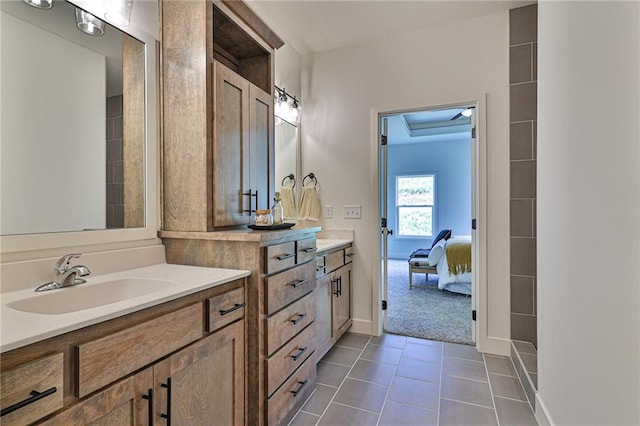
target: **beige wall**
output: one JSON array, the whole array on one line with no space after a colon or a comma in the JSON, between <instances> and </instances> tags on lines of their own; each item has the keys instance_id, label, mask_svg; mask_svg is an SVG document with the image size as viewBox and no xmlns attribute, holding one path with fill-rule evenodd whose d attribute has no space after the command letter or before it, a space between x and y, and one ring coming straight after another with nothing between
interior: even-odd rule
<instances>
[{"instance_id":1,"label":"beige wall","mask_svg":"<svg viewBox=\"0 0 640 426\"><path fill-rule=\"evenodd\" d=\"M377 161L372 110L392 110L399 105L415 104L429 106L447 99L471 98L487 93L486 129L487 161L487 242L488 276L486 331L483 350L507 354L509 333L509 182L508 117L508 11L488 16L431 29L390 36L379 42L303 56L303 74L302 165L305 173L314 172L318 178L322 206L330 203L334 208L334 219L322 219L321 226L330 229L354 228L356 255L354 262L354 331L372 332L374 287L379 285L377 275L378 263L379 225L377 221ZM362 205L362 220L342 219L343 205Z\"/></svg>"}]
</instances>

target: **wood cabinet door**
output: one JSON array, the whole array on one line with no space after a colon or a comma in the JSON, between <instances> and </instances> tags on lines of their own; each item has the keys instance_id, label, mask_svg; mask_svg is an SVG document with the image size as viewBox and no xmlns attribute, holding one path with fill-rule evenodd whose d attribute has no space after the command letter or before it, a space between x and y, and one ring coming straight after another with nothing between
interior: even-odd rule
<instances>
[{"instance_id":1,"label":"wood cabinet door","mask_svg":"<svg viewBox=\"0 0 640 426\"><path fill-rule=\"evenodd\" d=\"M249 111L249 82L220 63L213 61L213 120L214 133L211 165L213 172L212 193L213 199L213 227L221 227L248 224L250 219L250 215L246 210L255 210L255 198L247 192L255 193L255 188L250 188L249 147L250 134ZM194 151L193 155L203 155Z\"/></svg>"},{"instance_id":2,"label":"wood cabinet door","mask_svg":"<svg viewBox=\"0 0 640 426\"><path fill-rule=\"evenodd\" d=\"M155 365L154 376L156 395L155 416L156 424L191 425L244 425L244 321L238 321L191 345Z\"/></svg>"},{"instance_id":3,"label":"wood cabinet door","mask_svg":"<svg viewBox=\"0 0 640 426\"><path fill-rule=\"evenodd\" d=\"M42 425L95 425L102 426L113 425L124 426L128 425L139 426L150 424L150 415L153 402L153 368L150 367L134 375L114 384L74 405L42 423Z\"/></svg>"},{"instance_id":4,"label":"wood cabinet door","mask_svg":"<svg viewBox=\"0 0 640 426\"><path fill-rule=\"evenodd\" d=\"M316 288L316 318L315 322L316 334L316 361L318 361L323 357L333 344L332 309L332 275L326 275L317 279Z\"/></svg>"},{"instance_id":5,"label":"wood cabinet door","mask_svg":"<svg viewBox=\"0 0 640 426\"><path fill-rule=\"evenodd\" d=\"M335 275L337 282L334 282L334 286L337 286L334 292L333 299L333 327L334 337L337 339L350 327L352 315L351 310L351 265L346 265L336 270Z\"/></svg>"},{"instance_id":6,"label":"wood cabinet door","mask_svg":"<svg viewBox=\"0 0 640 426\"><path fill-rule=\"evenodd\" d=\"M250 147L249 161L250 187L253 191L258 191L257 204L257 209L266 209L270 208L274 193L274 143L274 125L273 96L254 85L250 83L249 97Z\"/></svg>"}]
</instances>

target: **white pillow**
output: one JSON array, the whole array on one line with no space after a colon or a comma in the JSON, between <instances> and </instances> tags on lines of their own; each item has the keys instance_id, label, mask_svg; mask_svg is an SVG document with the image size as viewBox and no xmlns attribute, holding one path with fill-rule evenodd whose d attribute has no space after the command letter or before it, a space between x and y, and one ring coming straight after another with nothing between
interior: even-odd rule
<instances>
[{"instance_id":1,"label":"white pillow","mask_svg":"<svg viewBox=\"0 0 640 426\"><path fill-rule=\"evenodd\" d=\"M443 255L445 250L446 240L442 238L430 251L428 256L427 261L430 266L435 266L439 262Z\"/></svg>"}]
</instances>

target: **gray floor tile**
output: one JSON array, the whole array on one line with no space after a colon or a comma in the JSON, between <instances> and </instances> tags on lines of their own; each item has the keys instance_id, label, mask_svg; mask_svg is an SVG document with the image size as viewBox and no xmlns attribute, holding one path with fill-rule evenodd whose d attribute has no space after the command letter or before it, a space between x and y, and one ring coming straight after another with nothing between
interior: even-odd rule
<instances>
[{"instance_id":1,"label":"gray floor tile","mask_svg":"<svg viewBox=\"0 0 640 426\"><path fill-rule=\"evenodd\" d=\"M379 426L394 426L398 425L403 426L414 426L418 425L423 426L437 426L437 410L432 410L424 409L403 404L393 401L387 401L380 418Z\"/></svg>"},{"instance_id":2,"label":"gray floor tile","mask_svg":"<svg viewBox=\"0 0 640 426\"><path fill-rule=\"evenodd\" d=\"M340 386L340 385L348 373L351 367L329 363L324 361L320 361L317 365L317 383L336 387Z\"/></svg>"},{"instance_id":3,"label":"gray floor tile","mask_svg":"<svg viewBox=\"0 0 640 426\"><path fill-rule=\"evenodd\" d=\"M504 398L496 397L495 399L496 411L500 424L518 426L537 426L537 422L533 413L528 403L526 402L516 401Z\"/></svg>"},{"instance_id":4,"label":"gray floor tile","mask_svg":"<svg viewBox=\"0 0 640 426\"><path fill-rule=\"evenodd\" d=\"M485 360L488 372L493 373L512 376L516 377L516 373L512 362L510 358L506 357L493 355L489 355L485 354Z\"/></svg>"},{"instance_id":5,"label":"gray floor tile","mask_svg":"<svg viewBox=\"0 0 640 426\"><path fill-rule=\"evenodd\" d=\"M357 361L349 374L349 377L384 385L390 385L392 381L396 369L395 365L365 360L362 359Z\"/></svg>"},{"instance_id":6,"label":"gray floor tile","mask_svg":"<svg viewBox=\"0 0 640 426\"><path fill-rule=\"evenodd\" d=\"M424 339L412 337L407 337L407 343L420 344L420 345L435 346L442 347L443 343L439 341Z\"/></svg>"},{"instance_id":7,"label":"gray floor tile","mask_svg":"<svg viewBox=\"0 0 640 426\"><path fill-rule=\"evenodd\" d=\"M453 377L445 376L442 378L441 397L449 399L483 406L493 408L493 402L490 388L488 383Z\"/></svg>"},{"instance_id":8,"label":"gray floor tile","mask_svg":"<svg viewBox=\"0 0 640 426\"><path fill-rule=\"evenodd\" d=\"M402 355L402 349L384 346L374 345L370 343L364 350L361 356L361 359L382 362L397 365Z\"/></svg>"},{"instance_id":9,"label":"gray floor tile","mask_svg":"<svg viewBox=\"0 0 640 426\"><path fill-rule=\"evenodd\" d=\"M523 401L527 401L527 398L521 383L518 377L505 376L494 374L489 374L491 389L494 395L497 396L515 399Z\"/></svg>"},{"instance_id":10,"label":"gray floor tile","mask_svg":"<svg viewBox=\"0 0 640 426\"><path fill-rule=\"evenodd\" d=\"M536 355L521 353L520 356L527 371L531 373L537 373L537 355Z\"/></svg>"},{"instance_id":11,"label":"gray floor tile","mask_svg":"<svg viewBox=\"0 0 640 426\"><path fill-rule=\"evenodd\" d=\"M477 380L483 381L487 382L487 375L484 363L476 361L467 360L458 358L453 358L445 356L443 363L443 375L453 376Z\"/></svg>"},{"instance_id":12,"label":"gray floor tile","mask_svg":"<svg viewBox=\"0 0 640 426\"><path fill-rule=\"evenodd\" d=\"M537 373L529 373L529 375L532 381L535 388L537 389L538 385L537 380Z\"/></svg>"},{"instance_id":13,"label":"gray floor tile","mask_svg":"<svg viewBox=\"0 0 640 426\"><path fill-rule=\"evenodd\" d=\"M513 343L515 347L518 351L520 353L536 354L538 352L533 344L529 342L521 341L514 340Z\"/></svg>"},{"instance_id":14,"label":"gray floor tile","mask_svg":"<svg viewBox=\"0 0 640 426\"><path fill-rule=\"evenodd\" d=\"M459 358L483 362L482 353L478 352L475 346L444 342L444 356L454 357Z\"/></svg>"},{"instance_id":15,"label":"gray floor tile","mask_svg":"<svg viewBox=\"0 0 640 426\"><path fill-rule=\"evenodd\" d=\"M383 346L386 346L403 349L408 337L391 334L384 333L380 336L375 336L371 337L370 343Z\"/></svg>"},{"instance_id":16,"label":"gray floor tile","mask_svg":"<svg viewBox=\"0 0 640 426\"><path fill-rule=\"evenodd\" d=\"M439 397L438 393L439 384L414 380L396 376L391 386L388 398L390 400L429 409L437 410Z\"/></svg>"},{"instance_id":17,"label":"gray floor tile","mask_svg":"<svg viewBox=\"0 0 640 426\"><path fill-rule=\"evenodd\" d=\"M424 361L408 358L401 358L395 374L398 376L425 381L436 383L440 383L441 371L441 361Z\"/></svg>"},{"instance_id":18,"label":"gray floor tile","mask_svg":"<svg viewBox=\"0 0 640 426\"><path fill-rule=\"evenodd\" d=\"M365 382L348 378L340 388L334 398L334 402L378 413L382 410L388 390L388 386Z\"/></svg>"},{"instance_id":19,"label":"gray floor tile","mask_svg":"<svg viewBox=\"0 0 640 426\"><path fill-rule=\"evenodd\" d=\"M314 426L320 420L320 416L318 416L308 413L303 412L299 412L289 424L289 426Z\"/></svg>"},{"instance_id":20,"label":"gray floor tile","mask_svg":"<svg viewBox=\"0 0 640 426\"><path fill-rule=\"evenodd\" d=\"M324 426L368 426L375 425L380 415L355 408L345 406L340 404L332 403L323 416L318 424Z\"/></svg>"},{"instance_id":21,"label":"gray floor tile","mask_svg":"<svg viewBox=\"0 0 640 426\"><path fill-rule=\"evenodd\" d=\"M450 425L454 426L466 425L464 426L479 425L498 425L495 410L487 408L455 401L441 399L440 403L439 420L439 426L445 426Z\"/></svg>"},{"instance_id":22,"label":"gray floor tile","mask_svg":"<svg viewBox=\"0 0 640 426\"><path fill-rule=\"evenodd\" d=\"M369 335L365 335L346 332L336 343L336 345L356 349L362 350L366 346L369 341L370 337Z\"/></svg>"},{"instance_id":23,"label":"gray floor tile","mask_svg":"<svg viewBox=\"0 0 640 426\"><path fill-rule=\"evenodd\" d=\"M442 348L435 346L422 345L407 343L404 348L402 356L405 358L419 359L425 361L440 361L442 356Z\"/></svg>"},{"instance_id":24,"label":"gray floor tile","mask_svg":"<svg viewBox=\"0 0 640 426\"><path fill-rule=\"evenodd\" d=\"M325 356L322 360L348 366L352 366L360 355L361 351L356 349L342 347L338 346L334 346Z\"/></svg>"},{"instance_id":25,"label":"gray floor tile","mask_svg":"<svg viewBox=\"0 0 640 426\"><path fill-rule=\"evenodd\" d=\"M318 384L314 392L311 396L303 406L302 411L318 415L322 414L328 406L330 402L337 390L337 388L332 387Z\"/></svg>"}]
</instances>

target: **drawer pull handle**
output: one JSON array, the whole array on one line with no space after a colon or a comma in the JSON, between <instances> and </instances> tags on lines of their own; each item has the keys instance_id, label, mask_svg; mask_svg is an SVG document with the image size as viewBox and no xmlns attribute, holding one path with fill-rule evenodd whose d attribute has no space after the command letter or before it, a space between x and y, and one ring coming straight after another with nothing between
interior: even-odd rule
<instances>
[{"instance_id":1,"label":"drawer pull handle","mask_svg":"<svg viewBox=\"0 0 640 426\"><path fill-rule=\"evenodd\" d=\"M300 280L290 284L293 288L297 288L303 285L308 283L308 280Z\"/></svg>"},{"instance_id":2,"label":"drawer pull handle","mask_svg":"<svg viewBox=\"0 0 640 426\"><path fill-rule=\"evenodd\" d=\"M355 253L345 253L346 258L347 257L351 257L355 256Z\"/></svg>"},{"instance_id":3,"label":"drawer pull handle","mask_svg":"<svg viewBox=\"0 0 640 426\"><path fill-rule=\"evenodd\" d=\"M246 306L246 303L239 303L241 304L236 303L234 306L226 310L219 310L221 316L227 315L228 314L234 311L244 307Z\"/></svg>"},{"instance_id":4,"label":"drawer pull handle","mask_svg":"<svg viewBox=\"0 0 640 426\"><path fill-rule=\"evenodd\" d=\"M318 249L315 247L309 247L311 248L306 248L301 250L302 252L307 253L312 253L316 251Z\"/></svg>"},{"instance_id":5,"label":"drawer pull handle","mask_svg":"<svg viewBox=\"0 0 640 426\"><path fill-rule=\"evenodd\" d=\"M7 415L13 412L48 396L56 392L58 388L54 387L50 388L50 389L40 392L34 390L30 392L30 397L26 399L8 407L0 411L0 417Z\"/></svg>"},{"instance_id":6,"label":"drawer pull handle","mask_svg":"<svg viewBox=\"0 0 640 426\"><path fill-rule=\"evenodd\" d=\"M280 261L285 260L291 258L295 256L295 254L285 254L287 253L280 255L276 256L276 259Z\"/></svg>"},{"instance_id":7,"label":"drawer pull handle","mask_svg":"<svg viewBox=\"0 0 640 426\"><path fill-rule=\"evenodd\" d=\"M320 267L316 267L316 272L320 272L320 271L324 270L324 266Z\"/></svg>"},{"instance_id":8,"label":"drawer pull handle","mask_svg":"<svg viewBox=\"0 0 640 426\"><path fill-rule=\"evenodd\" d=\"M307 312L302 314L298 314L296 318L291 320L290 320L294 325L298 323L308 316Z\"/></svg>"},{"instance_id":9,"label":"drawer pull handle","mask_svg":"<svg viewBox=\"0 0 640 426\"><path fill-rule=\"evenodd\" d=\"M148 401L148 422L149 426L153 426L154 422L153 403L154 405L153 398L153 390L154 389L150 388L148 390L148 394L144 394L143 393L142 398Z\"/></svg>"},{"instance_id":10,"label":"drawer pull handle","mask_svg":"<svg viewBox=\"0 0 640 426\"><path fill-rule=\"evenodd\" d=\"M306 381L298 381L299 385L297 389L290 391L293 395L293 397L296 397L298 393L300 393L304 386L307 384L308 380L304 380Z\"/></svg>"},{"instance_id":11,"label":"drawer pull handle","mask_svg":"<svg viewBox=\"0 0 640 426\"><path fill-rule=\"evenodd\" d=\"M171 426L171 378L169 377L166 384L164 383L161 384L161 387L167 389L167 401L166 414L161 412L160 417L166 419L167 426Z\"/></svg>"},{"instance_id":12,"label":"drawer pull handle","mask_svg":"<svg viewBox=\"0 0 640 426\"><path fill-rule=\"evenodd\" d=\"M290 356L294 361L296 361L307 351L308 347L309 346L306 346L302 348L297 348L300 350L295 354Z\"/></svg>"}]
</instances>

